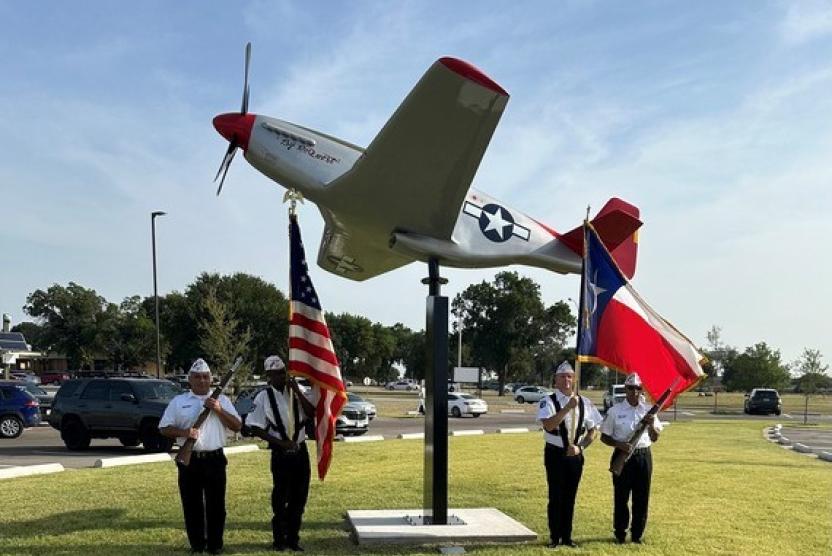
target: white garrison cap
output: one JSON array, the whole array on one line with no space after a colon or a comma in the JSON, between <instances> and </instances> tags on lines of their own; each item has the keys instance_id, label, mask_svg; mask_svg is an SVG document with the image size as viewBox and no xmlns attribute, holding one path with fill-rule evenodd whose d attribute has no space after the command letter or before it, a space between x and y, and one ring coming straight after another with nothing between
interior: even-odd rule
<instances>
[{"instance_id":1,"label":"white garrison cap","mask_svg":"<svg viewBox=\"0 0 832 556\"><path fill-rule=\"evenodd\" d=\"M280 357L276 355L268 356L264 361L264 370L268 371L285 369L285 365L283 361Z\"/></svg>"},{"instance_id":2,"label":"white garrison cap","mask_svg":"<svg viewBox=\"0 0 832 556\"><path fill-rule=\"evenodd\" d=\"M557 368L554 374L556 375L565 374L574 374L574 370L568 361L563 361Z\"/></svg>"},{"instance_id":3,"label":"white garrison cap","mask_svg":"<svg viewBox=\"0 0 832 556\"><path fill-rule=\"evenodd\" d=\"M195 360L191 367L190 366L189 374L198 373L210 373L211 370L208 364L202 358L198 358L200 359Z\"/></svg>"},{"instance_id":4,"label":"white garrison cap","mask_svg":"<svg viewBox=\"0 0 832 556\"><path fill-rule=\"evenodd\" d=\"M626 378L624 382L624 386L632 386L640 388L642 387L642 381L637 373L630 373Z\"/></svg>"}]
</instances>

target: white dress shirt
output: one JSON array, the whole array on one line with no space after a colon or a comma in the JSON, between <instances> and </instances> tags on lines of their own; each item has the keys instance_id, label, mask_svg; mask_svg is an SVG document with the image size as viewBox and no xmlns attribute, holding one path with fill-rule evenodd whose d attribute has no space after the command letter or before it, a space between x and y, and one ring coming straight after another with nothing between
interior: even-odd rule
<instances>
[{"instance_id":1,"label":"white dress shirt","mask_svg":"<svg viewBox=\"0 0 832 556\"><path fill-rule=\"evenodd\" d=\"M197 419L204 407L204 402L210 395L197 395L190 391L174 397L168 405L159 423L159 429L170 426L182 429L189 429ZM193 451L212 451L222 448L225 444L226 436L231 434L214 411L211 411L199 429L199 435L194 445ZM219 400L223 411L239 419L239 415L228 397L220 393ZM180 447L185 443L186 437L177 437L176 442Z\"/></svg>"},{"instance_id":2,"label":"white dress shirt","mask_svg":"<svg viewBox=\"0 0 832 556\"><path fill-rule=\"evenodd\" d=\"M632 406L626 399L613 405L609 410L601 426L601 432L611 437L617 441L628 442L639 423L651 408L641 397L637 406ZM640 438L635 449L648 448L652 443L646 431ZM658 431L663 430L658 415L654 421L654 429Z\"/></svg>"},{"instance_id":3,"label":"white dress shirt","mask_svg":"<svg viewBox=\"0 0 832 556\"><path fill-rule=\"evenodd\" d=\"M268 395L268 389L272 390L284 429L290 434L289 415L288 407L289 403L289 397L292 392L288 385L284 388L285 393L269 386L258 393L254 400L254 409L246 416L246 426L253 426L267 431L268 436L281 440L285 440L274 426L276 422ZM299 419L302 423L306 418L301 402L297 399L293 402L297 406ZM305 426L300 425L296 442L300 443L306 440ZM295 427L294 413L291 413L292 427Z\"/></svg>"},{"instance_id":4,"label":"white dress shirt","mask_svg":"<svg viewBox=\"0 0 832 556\"><path fill-rule=\"evenodd\" d=\"M599 427L602 421L602 417L591 401L584 396L580 396L584 404L584 426L587 432L591 430ZM537 418L539 422L552 417L557 413L551 397L547 395L540 400ZM573 440L573 419L577 419L580 411L579 406L576 406L575 410L568 412L564 419L564 423L570 440ZM544 429L544 438L546 442L558 447L563 447L563 443L559 431L559 426L553 434ZM555 388L555 395L562 409L568 402L570 397L564 394L559 390Z\"/></svg>"}]
</instances>

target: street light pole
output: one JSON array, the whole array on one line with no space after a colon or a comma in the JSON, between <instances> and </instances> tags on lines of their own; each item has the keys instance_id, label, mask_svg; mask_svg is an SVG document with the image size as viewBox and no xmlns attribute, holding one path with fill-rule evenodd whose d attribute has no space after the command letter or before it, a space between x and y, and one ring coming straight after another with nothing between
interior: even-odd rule
<instances>
[{"instance_id":1,"label":"street light pole","mask_svg":"<svg viewBox=\"0 0 832 556\"><path fill-rule=\"evenodd\" d=\"M155 307L156 350L157 378L161 378L161 361L160 338L159 315L159 305L157 283L156 245L155 224L156 217L165 215L166 213L162 211L153 211L151 215L152 241L153 275L153 280Z\"/></svg>"}]
</instances>

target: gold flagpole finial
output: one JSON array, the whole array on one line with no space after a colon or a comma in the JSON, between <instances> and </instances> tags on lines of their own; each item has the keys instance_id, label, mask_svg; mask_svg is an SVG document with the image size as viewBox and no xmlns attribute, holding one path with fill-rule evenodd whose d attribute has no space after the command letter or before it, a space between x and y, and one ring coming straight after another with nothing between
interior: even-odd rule
<instances>
[{"instance_id":1,"label":"gold flagpole finial","mask_svg":"<svg viewBox=\"0 0 832 556\"><path fill-rule=\"evenodd\" d=\"M283 197L283 203L290 202L289 211L289 215L296 215L296 210L297 202L303 203L303 195L298 191L294 189L288 189Z\"/></svg>"}]
</instances>

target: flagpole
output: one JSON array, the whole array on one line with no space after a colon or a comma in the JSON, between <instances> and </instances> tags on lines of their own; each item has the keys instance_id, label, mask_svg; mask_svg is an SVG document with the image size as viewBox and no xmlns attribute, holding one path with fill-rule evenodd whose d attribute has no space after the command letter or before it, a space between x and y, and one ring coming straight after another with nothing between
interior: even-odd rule
<instances>
[{"instance_id":1,"label":"flagpole","mask_svg":"<svg viewBox=\"0 0 832 556\"><path fill-rule=\"evenodd\" d=\"M586 215L583 224L583 238L581 279L578 316L579 322L578 332L576 340L575 377L573 391L576 396L580 396L580 384L581 366L580 353L581 331L586 329L588 325L588 312L586 306L586 297L585 292L586 284L585 277L586 261L588 252L587 239L587 233L590 210L589 204L586 210ZM572 430L570 435L570 439L575 438L577 427L577 419L576 414L577 408L573 408L572 413Z\"/></svg>"},{"instance_id":2,"label":"flagpole","mask_svg":"<svg viewBox=\"0 0 832 556\"><path fill-rule=\"evenodd\" d=\"M302 194L295 190L289 188L284 195L283 200L284 203L289 202L288 214L290 219L290 234L291 232L291 223L292 219L296 219L297 214L296 209L298 200L303 203ZM289 394L287 412L287 433L290 438L294 438L295 428L294 411L295 397L292 389L287 386L285 387L289 388ZM293 286L291 272L291 265L290 263L289 290L291 293ZM289 306L289 322L291 322L292 309L290 301ZM291 370L287 368L287 376ZM288 345L286 349L291 349Z\"/></svg>"}]
</instances>

